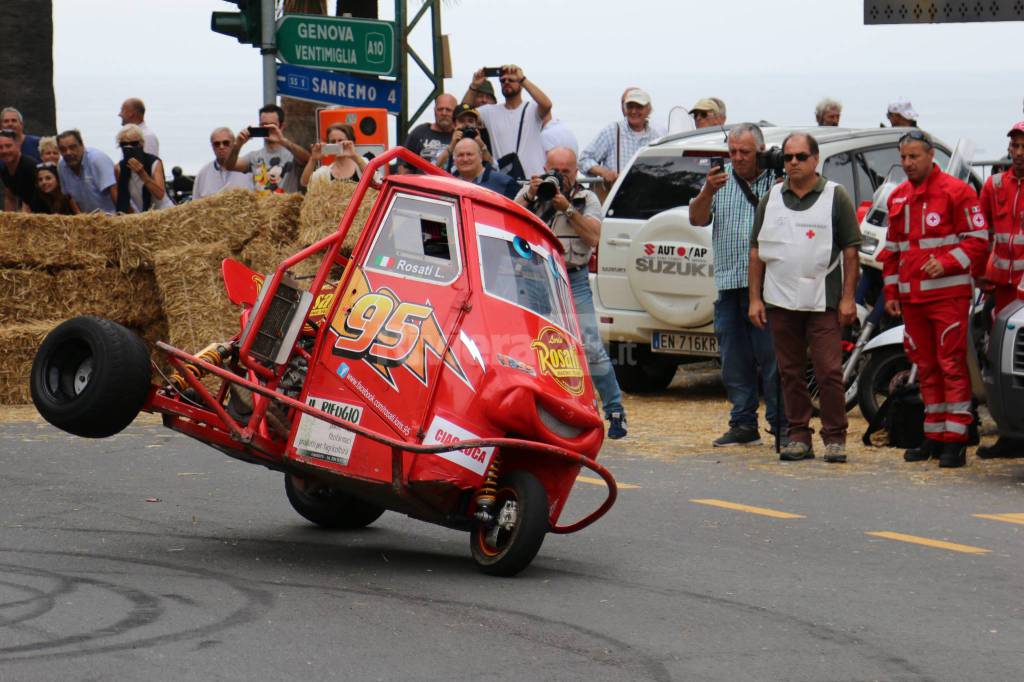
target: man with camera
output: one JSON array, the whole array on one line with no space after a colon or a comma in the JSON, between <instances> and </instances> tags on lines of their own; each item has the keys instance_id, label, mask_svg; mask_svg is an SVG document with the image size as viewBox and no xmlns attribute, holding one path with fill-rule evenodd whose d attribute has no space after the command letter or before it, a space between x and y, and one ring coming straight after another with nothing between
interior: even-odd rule
<instances>
[{"instance_id":1,"label":"man with camera","mask_svg":"<svg viewBox=\"0 0 1024 682\"><path fill-rule=\"evenodd\" d=\"M501 67L481 68L475 73L471 84L462 101L475 107L478 92L488 77L499 76L505 104L493 104L476 107L480 117L490 133L493 150L499 170L519 180L541 173L545 163L542 136L543 125L552 107L551 99L531 81L526 78L521 68L512 64ZM531 95L533 102L524 101L521 93L524 89Z\"/></svg>"},{"instance_id":2,"label":"man with camera","mask_svg":"<svg viewBox=\"0 0 1024 682\"><path fill-rule=\"evenodd\" d=\"M790 133L782 144L787 180L772 187L757 209L749 250L749 319L757 329L766 329L770 321L783 390L790 440L779 457L786 462L814 458L809 424L813 411L807 384L808 349L820 391L821 436L825 446L824 458L827 463L846 463L845 443L848 429L842 373L842 348L841 327L856 320L855 293L859 269L858 249L861 239L854 205L842 185L825 179L816 172L819 156L818 142L807 133Z\"/></svg>"},{"instance_id":3,"label":"man with camera","mask_svg":"<svg viewBox=\"0 0 1024 682\"><path fill-rule=\"evenodd\" d=\"M621 392L609 358L599 335L589 281L588 266L592 251L599 241L601 224L601 206L595 194L577 183L578 167L575 152L565 147L556 147L548 152L544 173L532 177L529 185L521 190L514 200L536 215L549 226L562 243L565 252L564 256L592 379L601 399L605 415L609 421L608 438L618 439L627 435L626 416L621 401Z\"/></svg>"},{"instance_id":4,"label":"man with camera","mask_svg":"<svg viewBox=\"0 0 1024 682\"><path fill-rule=\"evenodd\" d=\"M624 90L620 103L623 117L602 129L580 156L580 166L584 173L601 177L607 188L611 188L621 170L633 157L638 150L664 134L663 130L651 124L649 120L652 109L650 94L639 88L632 87Z\"/></svg>"},{"instance_id":5,"label":"man with camera","mask_svg":"<svg viewBox=\"0 0 1024 682\"><path fill-rule=\"evenodd\" d=\"M434 103L434 122L421 124L413 128L408 134L403 146L424 159L430 163L436 163L439 154L447 148L453 140L454 116L457 104L456 98L450 94L445 93L436 97ZM416 169L403 162L399 162L398 168L400 173L420 173Z\"/></svg>"},{"instance_id":6,"label":"man with camera","mask_svg":"<svg viewBox=\"0 0 1024 682\"><path fill-rule=\"evenodd\" d=\"M786 433L786 421L777 397L779 389L775 354L769 330L756 328L748 318L749 298L748 290L749 246L757 205L782 175L781 152L766 153L762 131L753 123L739 123L728 132L727 140L730 163L726 164L723 159L712 159L712 167L700 192L689 204L689 220L695 226L713 225L714 278L718 293L714 313L714 323L722 366L722 379L732 406L728 430L712 443L716 448L760 443L757 417L759 373L764 394L767 421L773 433L779 424L779 435Z\"/></svg>"},{"instance_id":7,"label":"man with camera","mask_svg":"<svg viewBox=\"0 0 1024 682\"><path fill-rule=\"evenodd\" d=\"M454 161L454 150L457 143L463 139L479 139L481 144L480 148L483 158L483 163L487 166L493 166L493 158L489 150L489 136L487 130L481 126L478 111L473 107L462 102L455 108L455 128L452 132L451 140L447 147L438 154L434 162L438 166L450 172L456 167Z\"/></svg>"},{"instance_id":8,"label":"man with camera","mask_svg":"<svg viewBox=\"0 0 1024 682\"><path fill-rule=\"evenodd\" d=\"M259 109L259 126L251 126L241 129L223 166L228 169L244 173L251 173L253 188L261 194L295 192L299 191L299 174L309 158L309 151L284 137L285 119L284 109L275 104L268 104ZM252 138L264 138L264 146L239 158L240 149Z\"/></svg>"},{"instance_id":9,"label":"man with camera","mask_svg":"<svg viewBox=\"0 0 1024 682\"><path fill-rule=\"evenodd\" d=\"M517 181L485 164L483 160L484 146L478 137L465 137L456 143L454 153L455 177L488 188L503 195L514 200L520 189Z\"/></svg>"}]
</instances>

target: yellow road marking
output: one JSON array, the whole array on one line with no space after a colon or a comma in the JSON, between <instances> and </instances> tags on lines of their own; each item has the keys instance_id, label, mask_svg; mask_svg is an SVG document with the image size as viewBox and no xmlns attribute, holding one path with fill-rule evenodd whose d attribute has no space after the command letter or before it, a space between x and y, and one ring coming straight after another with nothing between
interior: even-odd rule
<instances>
[{"instance_id":1,"label":"yellow road marking","mask_svg":"<svg viewBox=\"0 0 1024 682\"><path fill-rule=\"evenodd\" d=\"M601 478L585 476L578 476L576 480L580 482L606 487L605 481ZM617 482L617 489L637 489L641 486L634 484Z\"/></svg>"},{"instance_id":2,"label":"yellow road marking","mask_svg":"<svg viewBox=\"0 0 1024 682\"><path fill-rule=\"evenodd\" d=\"M988 549L931 539L922 537L893 532L883 531L877 531L873 532L866 532L867 535L893 540L922 545L930 547L971 554L986 554L992 551Z\"/></svg>"},{"instance_id":3,"label":"yellow road marking","mask_svg":"<svg viewBox=\"0 0 1024 682\"><path fill-rule=\"evenodd\" d=\"M1003 514L974 514L973 516L979 518L995 520L1004 522L1024 525L1024 513L1007 513Z\"/></svg>"},{"instance_id":4,"label":"yellow road marking","mask_svg":"<svg viewBox=\"0 0 1024 682\"><path fill-rule=\"evenodd\" d=\"M787 519L792 519L805 518L805 516L796 514L758 507L741 504L715 499L691 499L690 501L694 503L724 508L739 511L767 516L774 518Z\"/></svg>"}]
</instances>

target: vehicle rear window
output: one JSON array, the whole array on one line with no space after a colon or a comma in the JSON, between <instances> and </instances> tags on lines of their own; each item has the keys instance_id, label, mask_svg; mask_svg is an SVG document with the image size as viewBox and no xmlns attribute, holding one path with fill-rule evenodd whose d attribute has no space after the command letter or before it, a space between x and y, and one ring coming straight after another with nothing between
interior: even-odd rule
<instances>
[{"instance_id":1,"label":"vehicle rear window","mask_svg":"<svg viewBox=\"0 0 1024 682\"><path fill-rule=\"evenodd\" d=\"M607 211L607 216L630 219L646 219L665 210L686 205L699 193L709 168L709 157L687 157L678 156L646 156L636 159L620 186Z\"/></svg>"}]
</instances>

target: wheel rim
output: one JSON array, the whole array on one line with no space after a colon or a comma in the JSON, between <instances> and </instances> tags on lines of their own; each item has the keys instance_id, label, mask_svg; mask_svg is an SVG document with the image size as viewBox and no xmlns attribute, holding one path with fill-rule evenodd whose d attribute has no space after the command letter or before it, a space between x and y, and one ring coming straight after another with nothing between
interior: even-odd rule
<instances>
[{"instance_id":1,"label":"wheel rim","mask_svg":"<svg viewBox=\"0 0 1024 682\"><path fill-rule=\"evenodd\" d=\"M93 358L90 356L80 363L73 376L73 387L75 396L79 395L85 390L88 385L92 375L94 367Z\"/></svg>"},{"instance_id":2,"label":"wheel rim","mask_svg":"<svg viewBox=\"0 0 1024 682\"><path fill-rule=\"evenodd\" d=\"M64 402L69 401L80 395L87 389L95 369L94 358L90 347L85 342L76 340L65 343L56 350L46 364L45 375L45 387L53 399Z\"/></svg>"},{"instance_id":3,"label":"wheel rim","mask_svg":"<svg viewBox=\"0 0 1024 682\"><path fill-rule=\"evenodd\" d=\"M503 511L507 511L510 504L517 507L519 503L518 496L512 488L502 488L497 491L495 508L497 512L499 520L491 529L478 526L475 534L477 547L482 554L489 558L498 557L508 549L518 532L520 511L515 512L515 522L508 528L503 527L500 522Z\"/></svg>"}]
</instances>

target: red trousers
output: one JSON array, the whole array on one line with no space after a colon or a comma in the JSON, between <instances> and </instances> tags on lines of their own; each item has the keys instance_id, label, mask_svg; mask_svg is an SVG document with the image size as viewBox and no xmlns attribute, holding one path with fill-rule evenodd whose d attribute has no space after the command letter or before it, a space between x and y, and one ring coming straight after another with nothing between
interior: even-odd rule
<instances>
[{"instance_id":1,"label":"red trousers","mask_svg":"<svg viewBox=\"0 0 1024 682\"><path fill-rule=\"evenodd\" d=\"M959 443L967 440L968 428L973 418L970 410L972 395L967 360L967 333L970 298L958 297L945 300L922 304L902 303L902 312L905 324L904 346L909 359L917 366L920 390L924 406L924 437L941 442Z\"/></svg>"}]
</instances>

